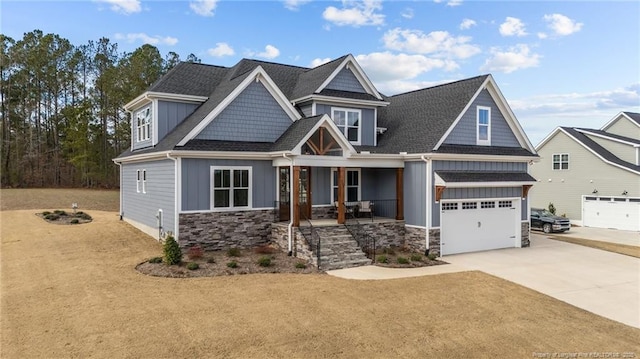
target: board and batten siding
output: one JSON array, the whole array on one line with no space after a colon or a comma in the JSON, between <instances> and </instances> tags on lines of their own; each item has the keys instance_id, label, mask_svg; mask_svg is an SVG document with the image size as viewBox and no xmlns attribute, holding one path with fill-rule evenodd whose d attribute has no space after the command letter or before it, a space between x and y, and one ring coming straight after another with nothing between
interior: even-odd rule
<instances>
[{"instance_id":1,"label":"board and batten siding","mask_svg":"<svg viewBox=\"0 0 640 359\"><path fill-rule=\"evenodd\" d=\"M528 163L524 162L505 162L483 161L433 161L432 183L435 183L435 171L480 171L503 172L527 172ZM522 186L516 187L487 187L465 188L449 188L444 191L442 196L442 200L453 199L505 198L511 198L516 197L521 198L522 194ZM432 204L432 226L436 227L440 226L440 203L436 202L434 197ZM521 220L528 220L528 199L521 200ZM435 194L435 185L433 190Z\"/></svg>"},{"instance_id":2,"label":"board and batten siding","mask_svg":"<svg viewBox=\"0 0 640 359\"><path fill-rule=\"evenodd\" d=\"M158 141L159 141L170 132L199 106L196 104L158 100L158 129L157 127L158 134Z\"/></svg>"},{"instance_id":3,"label":"board and batten siding","mask_svg":"<svg viewBox=\"0 0 640 359\"><path fill-rule=\"evenodd\" d=\"M541 159L532 165L530 172L538 181L529 192L532 207L541 208L547 208L549 203L553 203L558 214L565 215L573 221L582 221L582 195L592 195L593 190L597 190L597 196L620 196L626 190L629 197L640 197L640 175L606 163L561 131L560 131L537 151ZM569 153L569 170L552 170L552 154Z\"/></svg>"},{"instance_id":4,"label":"board and batten siding","mask_svg":"<svg viewBox=\"0 0 640 359\"><path fill-rule=\"evenodd\" d=\"M426 182L426 162L405 162L403 178L404 182L404 217L407 225L426 227L426 191L427 187Z\"/></svg>"},{"instance_id":5,"label":"board and batten siding","mask_svg":"<svg viewBox=\"0 0 640 359\"><path fill-rule=\"evenodd\" d=\"M376 125L375 114L375 110L371 108L367 108L357 107L340 104L322 104L318 103L316 106L316 115L326 114L332 118L332 108L343 108L357 110L361 110L361 119L362 123L361 126L361 145L371 146L375 146L375 129Z\"/></svg>"},{"instance_id":6,"label":"board and batten siding","mask_svg":"<svg viewBox=\"0 0 640 359\"><path fill-rule=\"evenodd\" d=\"M362 174L362 181L361 196L362 200L392 200L396 199L396 169L392 168L362 168L361 172Z\"/></svg>"},{"instance_id":7,"label":"board and batten siding","mask_svg":"<svg viewBox=\"0 0 640 359\"><path fill-rule=\"evenodd\" d=\"M366 93L366 91L351 70L344 67L332 80L325 88L334 90L354 92L361 93Z\"/></svg>"},{"instance_id":8,"label":"board and batten siding","mask_svg":"<svg viewBox=\"0 0 640 359\"><path fill-rule=\"evenodd\" d=\"M210 171L212 166L225 167L252 167L252 208L273 208L276 198L276 168L272 166L272 161L248 160L199 159L191 159L185 158L181 160L182 166L182 184L182 196L181 211L211 211L211 205L210 201L212 183Z\"/></svg>"},{"instance_id":9,"label":"board and batten siding","mask_svg":"<svg viewBox=\"0 0 640 359\"><path fill-rule=\"evenodd\" d=\"M490 128L490 137L492 146L510 147L520 147L519 143L499 108L487 90L485 88L478 96L464 114L451 132L444 141L445 144L470 145L476 145L477 139L477 106L491 107Z\"/></svg>"},{"instance_id":10,"label":"board and batten siding","mask_svg":"<svg viewBox=\"0 0 640 359\"><path fill-rule=\"evenodd\" d=\"M292 124L292 120L268 91L261 82L253 82L236 98L207 126L194 138L198 139L253 142L275 142L288 128Z\"/></svg>"},{"instance_id":11,"label":"board and batten siding","mask_svg":"<svg viewBox=\"0 0 640 359\"><path fill-rule=\"evenodd\" d=\"M153 145L153 141L154 131L157 131L154 127L154 122L153 118L155 118L154 107L152 103L146 105L139 108L131 113L131 134L132 150L135 150L149 147ZM142 141L138 141L137 127L137 123L136 118L137 118L137 114L147 109L147 108L151 108L151 116L152 118L149 127L149 139Z\"/></svg>"},{"instance_id":12,"label":"board and batten siding","mask_svg":"<svg viewBox=\"0 0 640 359\"><path fill-rule=\"evenodd\" d=\"M332 169L328 167L312 167L311 170L312 203L312 205L328 205L332 204L331 193L331 183Z\"/></svg>"},{"instance_id":13,"label":"board and batten siding","mask_svg":"<svg viewBox=\"0 0 640 359\"><path fill-rule=\"evenodd\" d=\"M607 139L601 137L593 136L587 134L585 135L613 154L617 157L631 164L636 164L636 149L631 145L618 142Z\"/></svg>"},{"instance_id":14,"label":"board and batten siding","mask_svg":"<svg viewBox=\"0 0 640 359\"><path fill-rule=\"evenodd\" d=\"M163 225L165 232L170 231L176 234L175 217L175 164L173 160L162 160L158 161L142 162L127 164L122 164L121 168L123 180L121 184L122 198L122 216L125 218L141 224L148 227L158 229L158 224L156 216L160 208L163 212ZM137 192L137 170L146 170L146 193Z\"/></svg>"},{"instance_id":15,"label":"board and batten siding","mask_svg":"<svg viewBox=\"0 0 640 359\"><path fill-rule=\"evenodd\" d=\"M635 139L640 140L640 127L636 125L626 118L620 118L610 125L606 130L606 132Z\"/></svg>"}]
</instances>

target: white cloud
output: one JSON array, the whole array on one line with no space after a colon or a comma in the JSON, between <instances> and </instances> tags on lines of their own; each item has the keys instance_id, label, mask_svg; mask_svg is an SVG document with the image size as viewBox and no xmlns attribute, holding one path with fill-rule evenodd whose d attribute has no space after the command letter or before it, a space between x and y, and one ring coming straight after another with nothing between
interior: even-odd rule
<instances>
[{"instance_id":1,"label":"white cloud","mask_svg":"<svg viewBox=\"0 0 640 359\"><path fill-rule=\"evenodd\" d=\"M402 17L408 19L412 19L414 16L414 10L411 8L406 8L401 14Z\"/></svg>"},{"instance_id":2,"label":"white cloud","mask_svg":"<svg viewBox=\"0 0 640 359\"><path fill-rule=\"evenodd\" d=\"M532 52L526 44L520 44L505 51L502 51L498 48L491 48L491 57L486 60L484 64L480 69L482 71L497 72L510 73L522 69L538 66L541 55Z\"/></svg>"},{"instance_id":3,"label":"white cloud","mask_svg":"<svg viewBox=\"0 0 640 359\"><path fill-rule=\"evenodd\" d=\"M216 47L207 50L208 54L214 57L218 57L231 56L235 54L235 52L231 46L224 42L218 42L220 43L216 43Z\"/></svg>"},{"instance_id":4,"label":"white cloud","mask_svg":"<svg viewBox=\"0 0 640 359\"><path fill-rule=\"evenodd\" d=\"M512 17L506 17L505 22L500 25L499 31L502 36L519 36L519 37L527 35L524 23L520 19Z\"/></svg>"},{"instance_id":5,"label":"white cloud","mask_svg":"<svg viewBox=\"0 0 640 359\"><path fill-rule=\"evenodd\" d=\"M387 52L373 52L375 53L357 55L356 59L363 68L372 81L390 81L407 80L412 79L426 72L436 69L442 69L446 71L451 71L455 70L459 67L455 62L450 60L430 58L424 55L394 54Z\"/></svg>"},{"instance_id":6,"label":"white cloud","mask_svg":"<svg viewBox=\"0 0 640 359\"><path fill-rule=\"evenodd\" d=\"M106 3L111 5L110 9L116 12L127 14L137 13L142 11L140 0L96 0L97 2L101 2Z\"/></svg>"},{"instance_id":7,"label":"white cloud","mask_svg":"<svg viewBox=\"0 0 640 359\"><path fill-rule=\"evenodd\" d=\"M259 58L272 59L277 58L280 54L280 50L275 47L275 46L269 44L265 46L265 50L262 52L257 53L253 52L248 52L248 56L254 56Z\"/></svg>"},{"instance_id":8,"label":"white cloud","mask_svg":"<svg viewBox=\"0 0 640 359\"><path fill-rule=\"evenodd\" d=\"M383 36L383 41L386 48L392 50L423 54L432 54L438 57L450 57L464 59L477 54L481 51L479 47L470 43L472 37L458 36L453 36L445 31L436 31L425 34L419 30L412 30L396 28L386 32Z\"/></svg>"},{"instance_id":9,"label":"white cloud","mask_svg":"<svg viewBox=\"0 0 640 359\"><path fill-rule=\"evenodd\" d=\"M459 27L461 30L465 30L469 29L477 24L476 21L475 21L471 19L465 18L459 26Z\"/></svg>"},{"instance_id":10,"label":"white cloud","mask_svg":"<svg viewBox=\"0 0 640 359\"><path fill-rule=\"evenodd\" d=\"M297 11L299 8L301 6L311 1L312 0L284 0L284 4L285 8L286 8L293 11Z\"/></svg>"},{"instance_id":11,"label":"white cloud","mask_svg":"<svg viewBox=\"0 0 640 359\"><path fill-rule=\"evenodd\" d=\"M313 60L312 61L309 66L310 68L314 68L323 64L330 62L333 59L329 58L317 58Z\"/></svg>"},{"instance_id":12,"label":"white cloud","mask_svg":"<svg viewBox=\"0 0 640 359\"><path fill-rule=\"evenodd\" d=\"M545 39L549 36L546 33L542 32L538 32L537 35L538 38L541 39Z\"/></svg>"},{"instance_id":13,"label":"white cloud","mask_svg":"<svg viewBox=\"0 0 640 359\"><path fill-rule=\"evenodd\" d=\"M383 10L381 0L364 0L360 1L354 0L343 0L341 9L331 6L327 7L323 13L323 18L328 21L338 26L352 26L356 27L365 26L375 26L384 24L385 15L375 11Z\"/></svg>"},{"instance_id":14,"label":"white cloud","mask_svg":"<svg viewBox=\"0 0 640 359\"><path fill-rule=\"evenodd\" d=\"M452 7L459 6L461 5L463 1L461 0L450 0L446 2L446 6L448 6ZM442 0L434 0L434 3L441 3L444 1Z\"/></svg>"},{"instance_id":15,"label":"white cloud","mask_svg":"<svg viewBox=\"0 0 640 359\"><path fill-rule=\"evenodd\" d=\"M214 11L217 5L218 0L194 0L189 3L189 8L197 14L202 16L209 17L214 16Z\"/></svg>"},{"instance_id":16,"label":"white cloud","mask_svg":"<svg viewBox=\"0 0 640 359\"><path fill-rule=\"evenodd\" d=\"M548 23L548 27L553 30L556 35L560 36L564 36L572 34L581 30L583 23L579 23L561 14L548 14L544 15L543 19Z\"/></svg>"},{"instance_id":17,"label":"white cloud","mask_svg":"<svg viewBox=\"0 0 640 359\"><path fill-rule=\"evenodd\" d=\"M123 40L129 43L140 42L147 44L155 45L159 44L172 46L178 43L178 38L168 36L164 37L156 35L152 36L148 35L144 33L131 33L125 34L117 33L113 36L118 40Z\"/></svg>"}]
</instances>

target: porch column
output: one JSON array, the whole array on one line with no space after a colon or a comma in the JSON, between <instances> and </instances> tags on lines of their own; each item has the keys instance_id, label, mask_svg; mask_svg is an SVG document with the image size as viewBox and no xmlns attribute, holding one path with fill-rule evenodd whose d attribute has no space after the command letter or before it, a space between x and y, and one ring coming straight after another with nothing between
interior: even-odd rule
<instances>
[{"instance_id":1,"label":"porch column","mask_svg":"<svg viewBox=\"0 0 640 359\"><path fill-rule=\"evenodd\" d=\"M339 167L337 171L338 181L338 197L337 195L338 203L338 224L345 224L345 208L344 204L345 200L345 172L346 172L344 167Z\"/></svg>"},{"instance_id":2,"label":"porch column","mask_svg":"<svg viewBox=\"0 0 640 359\"><path fill-rule=\"evenodd\" d=\"M299 227L300 223L300 219L299 196L299 190L300 166L293 166L293 176L291 186L292 191L292 196L291 200L293 201L293 213L291 214L293 217L293 227Z\"/></svg>"},{"instance_id":3,"label":"porch column","mask_svg":"<svg viewBox=\"0 0 640 359\"><path fill-rule=\"evenodd\" d=\"M403 168L396 168L396 199L397 197L396 206L396 220L404 220L403 207L404 209L403 192Z\"/></svg>"}]
</instances>

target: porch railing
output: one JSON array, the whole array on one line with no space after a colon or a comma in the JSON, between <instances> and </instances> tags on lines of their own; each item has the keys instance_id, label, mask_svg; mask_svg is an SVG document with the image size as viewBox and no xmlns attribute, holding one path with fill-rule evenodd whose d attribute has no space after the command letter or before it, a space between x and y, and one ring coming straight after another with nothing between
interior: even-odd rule
<instances>
[{"instance_id":1,"label":"porch railing","mask_svg":"<svg viewBox=\"0 0 640 359\"><path fill-rule=\"evenodd\" d=\"M361 249L369 259L370 258L375 264L376 242L375 237L367 231L356 214L354 207L349 207L350 203L347 202L342 204L345 208L345 227L356 241Z\"/></svg>"},{"instance_id":2,"label":"porch railing","mask_svg":"<svg viewBox=\"0 0 640 359\"><path fill-rule=\"evenodd\" d=\"M307 217L306 213L301 209L307 207L306 202L301 202L299 207L300 219L308 224L307 229L300 225L299 229L303 236L307 242L312 253L316 258L317 262L317 268L321 270L321 242L320 237L317 231L312 224L311 219Z\"/></svg>"}]
</instances>

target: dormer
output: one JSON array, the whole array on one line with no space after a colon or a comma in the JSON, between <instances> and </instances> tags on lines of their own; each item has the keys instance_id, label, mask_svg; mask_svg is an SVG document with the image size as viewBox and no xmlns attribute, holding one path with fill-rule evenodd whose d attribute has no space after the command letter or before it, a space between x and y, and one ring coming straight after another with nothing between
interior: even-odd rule
<instances>
[{"instance_id":1,"label":"dormer","mask_svg":"<svg viewBox=\"0 0 640 359\"><path fill-rule=\"evenodd\" d=\"M137 150L154 146L167 134L181 122L190 114L202 103L207 100L207 97L201 96L170 94L168 93L146 92L125 105L125 110L131 113L131 146L132 150Z\"/></svg>"}]
</instances>

